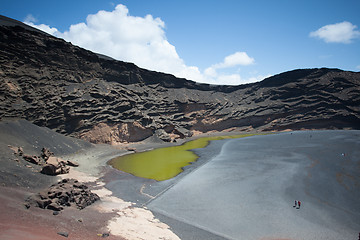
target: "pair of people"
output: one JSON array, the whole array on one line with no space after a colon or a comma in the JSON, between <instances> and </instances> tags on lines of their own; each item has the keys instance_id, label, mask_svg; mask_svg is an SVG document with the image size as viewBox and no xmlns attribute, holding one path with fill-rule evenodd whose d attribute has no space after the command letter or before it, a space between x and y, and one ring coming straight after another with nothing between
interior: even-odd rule
<instances>
[{"instance_id":1,"label":"pair of people","mask_svg":"<svg viewBox=\"0 0 360 240\"><path fill-rule=\"evenodd\" d=\"M301 205L301 201L295 200L295 204L296 205L292 206L298 209L300 209Z\"/></svg>"}]
</instances>

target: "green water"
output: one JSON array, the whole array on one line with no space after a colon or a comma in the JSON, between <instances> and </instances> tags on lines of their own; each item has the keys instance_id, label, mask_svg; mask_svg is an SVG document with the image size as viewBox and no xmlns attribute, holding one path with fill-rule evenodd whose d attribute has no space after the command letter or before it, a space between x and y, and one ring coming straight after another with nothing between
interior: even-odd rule
<instances>
[{"instance_id":1,"label":"green water","mask_svg":"<svg viewBox=\"0 0 360 240\"><path fill-rule=\"evenodd\" d=\"M154 179L160 181L171 179L183 171L182 168L197 160L198 156L189 150L200 148L205 148L209 143L209 141L246 137L256 135L254 134L243 134L241 135L223 136L209 137L201 138L187 142L182 145L156 149L150 151L125 155L111 160L110 163L113 167L120 170L142 178Z\"/></svg>"}]
</instances>

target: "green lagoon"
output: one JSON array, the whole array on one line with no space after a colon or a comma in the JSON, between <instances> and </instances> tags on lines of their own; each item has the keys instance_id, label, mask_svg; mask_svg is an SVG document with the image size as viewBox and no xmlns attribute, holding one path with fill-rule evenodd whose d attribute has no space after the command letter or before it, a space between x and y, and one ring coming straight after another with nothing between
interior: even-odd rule
<instances>
[{"instance_id":1,"label":"green lagoon","mask_svg":"<svg viewBox=\"0 0 360 240\"><path fill-rule=\"evenodd\" d=\"M117 169L139 177L157 180L157 181L161 181L173 178L183 171L183 167L187 166L198 159L198 156L190 150L198 148L203 148L207 146L210 141L246 137L255 135L257 134L240 134L242 135L221 136L207 137L201 138L187 142L182 145L163 148L156 149L144 152L130 154L118 157L108 163Z\"/></svg>"}]
</instances>

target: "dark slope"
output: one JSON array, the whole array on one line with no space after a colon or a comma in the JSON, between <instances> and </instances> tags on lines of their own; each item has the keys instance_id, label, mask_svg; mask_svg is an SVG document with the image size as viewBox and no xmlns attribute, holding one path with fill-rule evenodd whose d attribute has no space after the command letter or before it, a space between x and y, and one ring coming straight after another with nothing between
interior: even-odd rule
<instances>
[{"instance_id":1,"label":"dark slope","mask_svg":"<svg viewBox=\"0 0 360 240\"><path fill-rule=\"evenodd\" d=\"M190 136L194 131L224 130L232 128L270 130L313 128L341 128L360 129L360 73L348 72L336 69L312 69L296 70L276 75L258 83L236 86L219 86L196 83L192 81L177 78L172 75L142 69L131 63L113 60L91 52L46 34L21 27L21 25L9 26L0 26L0 118L11 117L26 119L40 126L46 126L61 133L97 142L139 141L155 134L166 140L173 138Z\"/></svg>"},{"instance_id":2,"label":"dark slope","mask_svg":"<svg viewBox=\"0 0 360 240\"><path fill-rule=\"evenodd\" d=\"M58 179L48 175L43 174L39 174L41 167L34 164L30 164L24 160L21 156L15 155L13 150L9 147L23 147L24 154L40 156L42 148L47 148L54 152L55 156L61 156L75 153L83 149L88 149L92 146L90 143L58 134L50 129L39 127L25 120L2 120L0 123L0 167L1 165L0 184L3 186L19 186L36 190L46 187L52 183L55 183Z\"/></svg>"}]
</instances>

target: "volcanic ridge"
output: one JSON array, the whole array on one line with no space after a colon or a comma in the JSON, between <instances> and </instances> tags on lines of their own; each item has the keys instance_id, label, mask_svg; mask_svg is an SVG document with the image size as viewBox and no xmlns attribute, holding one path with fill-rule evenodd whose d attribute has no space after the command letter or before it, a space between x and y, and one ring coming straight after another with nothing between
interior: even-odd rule
<instances>
[{"instance_id":1,"label":"volcanic ridge","mask_svg":"<svg viewBox=\"0 0 360 240\"><path fill-rule=\"evenodd\" d=\"M256 83L236 86L226 86L202 84L163 73L146 70L138 67L132 63L122 62L84 49L8 18L0 16L0 119L15 118L25 119L39 126L47 127L63 134L96 143L109 143L136 142L154 136L165 141L176 141L176 139L189 137L195 134L213 131L250 130L267 131L293 129L360 129L360 73L325 68L317 69L302 69L290 71L273 76Z\"/></svg>"}]
</instances>

